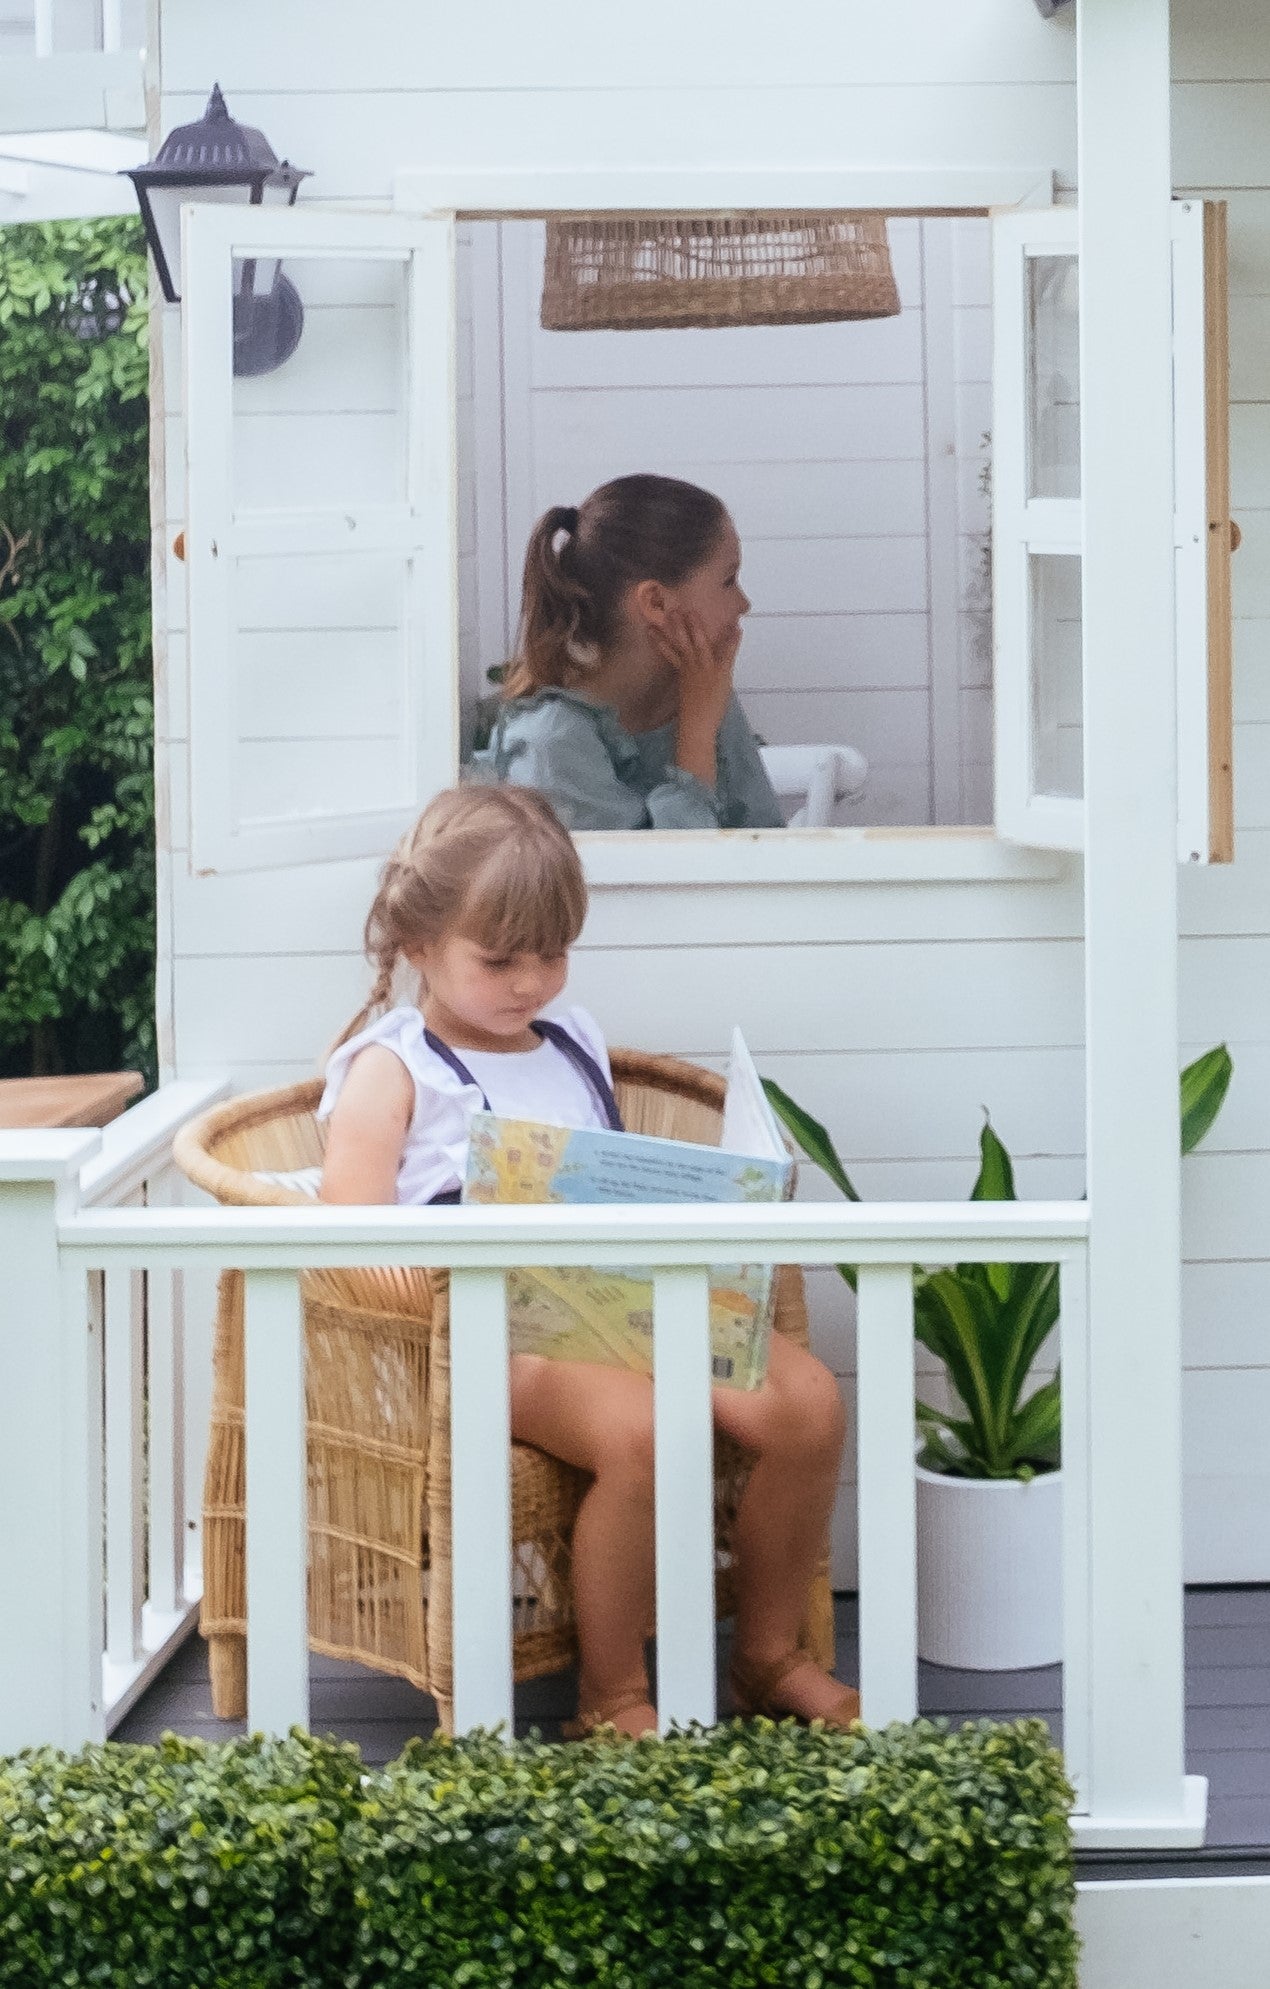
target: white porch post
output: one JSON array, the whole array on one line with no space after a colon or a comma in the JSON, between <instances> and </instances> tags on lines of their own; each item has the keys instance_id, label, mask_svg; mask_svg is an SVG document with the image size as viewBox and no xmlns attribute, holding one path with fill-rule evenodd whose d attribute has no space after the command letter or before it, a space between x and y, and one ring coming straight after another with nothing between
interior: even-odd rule
<instances>
[{"instance_id":1,"label":"white porch post","mask_svg":"<svg viewBox=\"0 0 1270 1989\"><path fill-rule=\"evenodd\" d=\"M1079 0L1078 49L1085 773L1088 1186L1090 1204L1089 1507L1092 1517L1088 1571L1090 1726L1087 1794L1093 1822L1178 1824L1184 1811L1180 1422L1180 1250L1177 1025L1176 736L1174 683L1171 418L1169 0Z\"/></svg>"},{"instance_id":2,"label":"white porch post","mask_svg":"<svg viewBox=\"0 0 1270 1989\"><path fill-rule=\"evenodd\" d=\"M0 1637L0 1755L39 1743L72 1748L104 1736L102 1680L101 1345L88 1320L85 1272L77 1265L62 1278L56 1221L76 1200L79 1168L101 1142L97 1131L17 1131L0 1135L0 1558L4 1621Z\"/></svg>"}]
</instances>

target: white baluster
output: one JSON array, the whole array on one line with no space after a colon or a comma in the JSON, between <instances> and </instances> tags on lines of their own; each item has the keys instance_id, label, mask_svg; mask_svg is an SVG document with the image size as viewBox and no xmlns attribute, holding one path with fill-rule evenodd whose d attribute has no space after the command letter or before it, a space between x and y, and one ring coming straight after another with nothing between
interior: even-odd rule
<instances>
[{"instance_id":1,"label":"white baluster","mask_svg":"<svg viewBox=\"0 0 1270 1989\"><path fill-rule=\"evenodd\" d=\"M250 1271L245 1278L245 1385L247 1654L248 1718L251 1729L279 1733L309 1722L307 1607L307 1508L303 1312L296 1271Z\"/></svg>"},{"instance_id":2,"label":"white baluster","mask_svg":"<svg viewBox=\"0 0 1270 1989\"><path fill-rule=\"evenodd\" d=\"M123 15L122 0L101 0L100 14L101 18L101 49L107 53L119 52L123 47L122 36Z\"/></svg>"},{"instance_id":3,"label":"white baluster","mask_svg":"<svg viewBox=\"0 0 1270 1989\"><path fill-rule=\"evenodd\" d=\"M162 1615L176 1613L184 1600L185 1522L183 1364L183 1329L181 1273L157 1269L148 1275L146 1290L147 1345L148 1479L148 1585L150 1608ZM168 1199L165 1183L151 1182L146 1199L152 1205L164 1205Z\"/></svg>"},{"instance_id":4,"label":"white baluster","mask_svg":"<svg viewBox=\"0 0 1270 1989\"><path fill-rule=\"evenodd\" d=\"M49 56L54 53L55 40L54 35L54 0L34 0L34 52L37 57Z\"/></svg>"},{"instance_id":5,"label":"white baluster","mask_svg":"<svg viewBox=\"0 0 1270 1989\"><path fill-rule=\"evenodd\" d=\"M145 1594L144 1513L144 1280L141 1272L114 1265L105 1274L105 1409L106 1551L106 1654L113 1664L130 1666L140 1649L142 1608Z\"/></svg>"},{"instance_id":6,"label":"white baluster","mask_svg":"<svg viewBox=\"0 0 1270 1989\"><path fill-rule=\"evenodd\" d=\"M212 1398L212 1362L218 1289L218 1274L191 1266L179 1274L182 1312L184 1509L185 1521L184 1582L187 1594L195 1592L202 1581L202 1497ZM176 1200L186 1199L179 1185L173 1190Z\"/></svg>"},{"instance_id":7,"label":"white baluster","mask_svg":"<svg viewBox=\"0 0 1270 1989\"><path fill-rule=\"evenodd\" d=\"M713 1458L708 1291L708 1272L702 1268L659 1269L654 1278L655 1530L659 1727L663 1733L673 1723L714 1723L716 1712L713 1505Z\"/></svg>"},{"instance_id":8,"label":"white baluster","mask_svg":"<svg viewBox=\"0 0 1270 1989\"><path fill-rule=\"evenodd\" d=\"M1077 1810L1087 1809L1090 1747L1089 1497L1089 1418L1088 1275L1087 1258L1084 1252L1066 1260L1060 1265L1060 1343L1062 1386L1062 1500L1063 1746L1067 1772L1077 1791Z\"/></svg>"},{"instance_id":9,"label":"white baluster","mask_svg":"<svg viewBox=\"0 0 1270 1989\"><path fill-rule=\"evenodd\" d=\"M912 1271L909 1265L860 1266L857 1299L859 1579L860 1585L860 1667L863 1718L872 1725L911 1720L917 1711L916 1636L916 1504Z\"/></svg>"},{"instance_id":10,"label":"white baluster","mask_svg":"<svg viewBox=\"0 0 1270 1989\"><path fill-rule=\"evenodd\" d=\"M511 1732L513 1715L510 1424L505 1277L501 1271L454 1271L450 1281L452 1557L452 1641L454 1684L454 1724L456 1732L504 1725Z\"/></svg>"}]
</instances>

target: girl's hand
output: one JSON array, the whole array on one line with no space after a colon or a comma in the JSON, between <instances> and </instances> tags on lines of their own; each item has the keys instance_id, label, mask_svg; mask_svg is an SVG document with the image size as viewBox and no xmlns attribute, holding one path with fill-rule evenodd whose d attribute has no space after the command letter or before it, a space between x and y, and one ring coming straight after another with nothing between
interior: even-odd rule
<instances>
[{"instance_id":1,"label":"girl's hand","mask_svg":"<svg viewBox=\"0 0 1270 1989\"><path fill-rule=\"evenodd\" d=\"M676 757L679 765L713 788L716 777L715 750L717 735L733 694L733 672L740 641L740 627L733 628L712 645L698 616L678 611L669 617L665 631L654 631L654 640L661 655L676 672L679 690L679 708Z\"/></svg>"}]
</instances>

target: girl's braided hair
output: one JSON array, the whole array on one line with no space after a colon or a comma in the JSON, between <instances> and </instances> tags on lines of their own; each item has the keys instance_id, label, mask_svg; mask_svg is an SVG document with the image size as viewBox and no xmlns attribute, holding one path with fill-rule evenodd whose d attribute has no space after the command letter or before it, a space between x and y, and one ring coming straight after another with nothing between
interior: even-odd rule
<instances>
[{"instance_id":1,"label":"girl's braided hair","mask_svg":"<svg viewBox=\"0 0 1270 1989\"><path fill-rule=\"evenodd\" d=\"M498 956L526 952L549 957L566 952L581 931L588 902L577 849L544 796L533 789L505 786L464 786L438 794L387 860L365 925L364 948L377 973L368 1000L331 1047L335 1048L356 1034L379 1011L390 1007L398 962L449 933L460 933Z\"/></svg>"}]
</instances>

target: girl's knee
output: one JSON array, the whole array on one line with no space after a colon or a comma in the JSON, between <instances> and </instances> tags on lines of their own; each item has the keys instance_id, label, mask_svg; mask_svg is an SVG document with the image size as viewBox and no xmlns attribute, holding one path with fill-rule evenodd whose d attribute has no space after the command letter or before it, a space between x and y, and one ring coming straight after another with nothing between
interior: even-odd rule
<instances>
[{"instance_id":1,"label":"girl's knee","mask_svg":"<svg viewBox=\"0 0 1270 1989\"><path fill-rule=\"evenodd\" d=\"M836 1461L841 1452L846 1436L846 1413L838 1381L821 1362L807 1355L787 1377L772 1407L770 1448L786 1452L805 1463Z\"/></svg>"}]
</instances>

